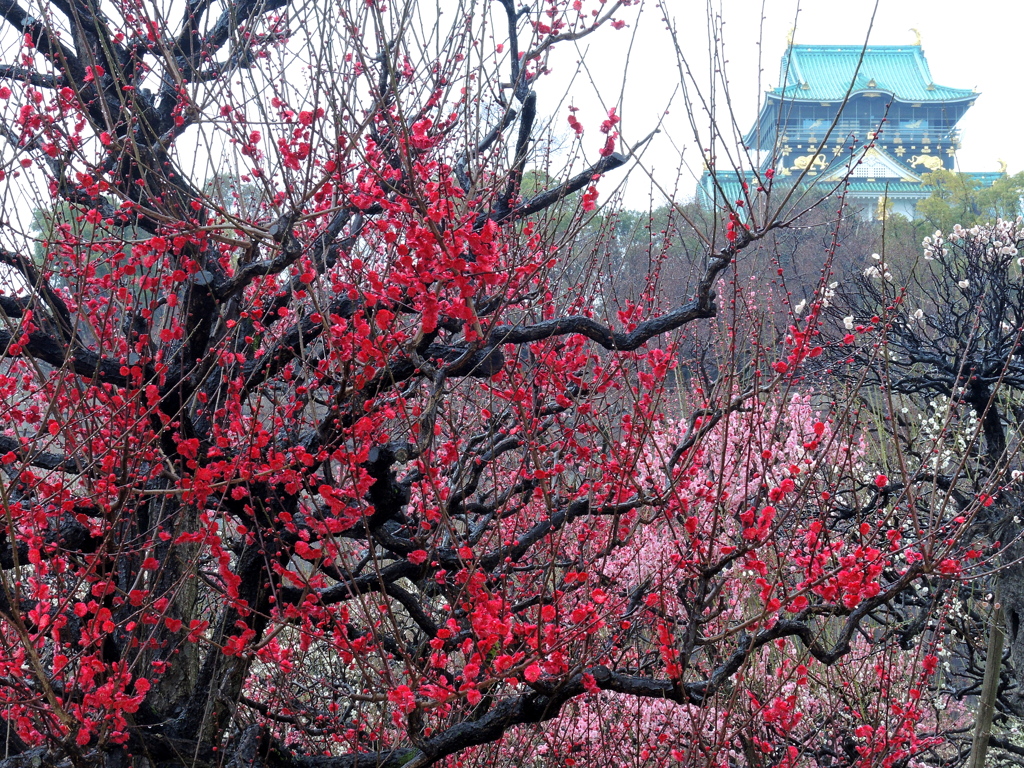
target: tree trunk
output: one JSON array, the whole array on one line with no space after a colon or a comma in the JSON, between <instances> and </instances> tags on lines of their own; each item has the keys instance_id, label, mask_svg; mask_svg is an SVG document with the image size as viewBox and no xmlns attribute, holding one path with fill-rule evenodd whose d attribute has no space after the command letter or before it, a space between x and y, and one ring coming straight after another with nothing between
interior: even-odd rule
<instances>
[{"instance_id":1,"label":"tree trunk","mask_svg":"<svg viewBox=\"0 0 1024 768\"><path fill-rule=\"evenodd\" d=\"M1004 636L1003 627L1003 607L997 600L994 605L986 658L985 672L979 705L970 759L969 768L984 768L994 712L1002 662Z\"/></svg>"}]
</instances>

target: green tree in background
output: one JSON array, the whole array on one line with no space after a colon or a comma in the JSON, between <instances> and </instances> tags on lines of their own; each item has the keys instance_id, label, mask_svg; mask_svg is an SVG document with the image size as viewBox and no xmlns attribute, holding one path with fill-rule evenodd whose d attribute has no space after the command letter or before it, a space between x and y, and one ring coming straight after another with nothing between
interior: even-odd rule
<instances>
[{"instance_id":1,"label":"green tree in background","mask_svg":"<svg viewBox=\"0 0 1024 768\"><path fill-rule=\"evenodd\" d=\"M930 197L917 203L917 211L919 216L918 229L927 234L937 229L946 232L950 232L955 224L968 227L984 223L992 223L997 219L1013 219L1021 213L1021 199L1024 194L1024 172L1013 175L1005 175L988 187L983 187L981 182L971 175L940 170L923 175L924 183L932 187L933 191Z\"/></svg>"},{"instance_id":2,"label":"green tree in background","mask_svg":"<svg viewBox=\"0 0 1024 768\"><path fill-rule=\"evenodd\" d=\"M60 251L63 257L82 264L97 262L96 268L104 271L107 267L99 263L101 258L89 258L92 251L102 251L102 243L115 241L129 243L152 235L133 226L108 225L105 219L70 203L63 202L51 209L38 208L33 212L32 230L36 235L33 255L37 264L43 264L49 252Z\"/></svg>"}]
</instances>

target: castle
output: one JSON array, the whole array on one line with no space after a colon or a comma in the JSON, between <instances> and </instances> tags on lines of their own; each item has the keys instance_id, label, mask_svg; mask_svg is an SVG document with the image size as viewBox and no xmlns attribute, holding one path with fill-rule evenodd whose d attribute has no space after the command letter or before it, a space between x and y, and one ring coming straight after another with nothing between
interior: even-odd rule
<instances>
[{"instance_id":1,"label":"castle","mask_svg":"<svg viewBox=\"0 0 1024 768\"><path fill-rule=\"evenodd\" d=\"M921 177L938 169L956 170L955 157L961 142L957 124L978 97L977 91L941 86L933 81L919 40L915 45L881 46L790 45L781 59L780 86L767 91L758 119L743 141L760 174L746 173L748 188L772 168L776 187L788 181L814 187L818 195L834 190L872 217L892 211L913 219L917 202L930 196L932 190ZM697 195L705 202L725 199L732 203L744 199L743 179L734 173L719 173L717 181L705 171ZM983 186L989 186L1004 173L970 173Z\"/></svg>"}]
</instances>

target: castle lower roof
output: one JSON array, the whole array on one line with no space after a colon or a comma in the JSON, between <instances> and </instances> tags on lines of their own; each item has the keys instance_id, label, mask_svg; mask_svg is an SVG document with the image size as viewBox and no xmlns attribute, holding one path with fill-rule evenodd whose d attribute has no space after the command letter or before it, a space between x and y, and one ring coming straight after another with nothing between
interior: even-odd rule
<instances>
[{"instance_id":1,"label":"castle lower roof","mask_svg":"<svg viewBox=\"0 0 1024 768\"><path fill-rule=\"evenodd\" d=\"M935 188L921 181L904 181L888 179L876 180L865 180L850 178L843 182L807 179L801 186L802 190L812 187L819 193L829 192L828 197L844 197L850 201L869 201L873 203L881 196L894 200L902 199L916 201L926 199L934 192ZM740 200L747 200L749 194L752 202L762 196L754 191L758 184L764 184L764 178L750 172L741 175L733 173L721 173L715 183L705 171L698 187L698 200L705 205L720 203L723 198L733 205ZM1004 176L1004 172L971 172L963 174L978 183L982 187L988 187ZM776 190L775 194L784 194L785 182Z\"/></svg>"}]
</instances>

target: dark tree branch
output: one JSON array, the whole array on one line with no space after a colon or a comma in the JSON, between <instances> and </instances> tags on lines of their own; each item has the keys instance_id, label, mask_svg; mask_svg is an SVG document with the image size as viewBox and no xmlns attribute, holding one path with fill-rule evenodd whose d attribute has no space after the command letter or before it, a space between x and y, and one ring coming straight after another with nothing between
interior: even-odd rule
<instances>
[{"instance_id":1,"label":"dark tree branch","mask_svg":"<svg viewBox=\"0 0 1024 768\"><path fill-rule=\"evenodd\" d=\"M488 218L498 223L513 222L537 214L590 184L598 177L625 164L630 157L617 153L613 153L602 158L587 169L552 189L539 194L524 202L507 210L496 210L488 216L482 216L476 224L481 228Z\"/></svg>"},{"instance_id":2,"label":"dark tree branch","mask_svg":"<svg viewBox=\"0 0 1024 768\"><path fill-rule=\"evenodd\" d=\"M55 470L76 474L82 472L82 466L78 460L59 454L30 450L31 441L24 441L6 436L0 436L0 454L13 453L19 461L41 469Z\"/></svg>"},{"instance_id":3,"label":"dark tree branch","mask_svg":"<svg viewBox=\"0 0 1024 768\"><path fill-rule=\"evenodd\" d=\"M36 71L12 65L0 65L0 78L23 82L39 87L51 89L61 88L66 85L66 79L60 74L55 75L40 73Z\"/></svg>"},{"instance_id":4,"label":"dark tree branch","mask_svg":"<svg viewBox=\"0 0 1024 768\"><path fill-rule=\"evenodd\" d=\"M69 350L66 345L49 335L39 332L28 333L28 343L22 346L24 353L58 368L68 366L75 374L84 378L112 384L121 387L128 386L128 378L123 372L124 365L120 362L108 359L90 350L81 349ZM9 356L17 356L10 347L18 340L5 330L0 330L0 355Z\"/></svg>"},{"instance_id":5,"label":"dark tree branch","mask_svg":"<svg viewBox=\"0 0 1024 768\"><path fill-rule=\"evenodd\" d=\"M609 350L630 351L637 349L651 339L681 327L697 319L713 317L716 312L713 293L707 301L694 300L680 308L661 317L645 321L639 324L636 329L628 333L615 332L588 317L578 316L546 321L529 326L497 326L491 329L489 337L492 344L522 344L554 337L575 334L583 335Z\"/></svg>"}]
</instances>

